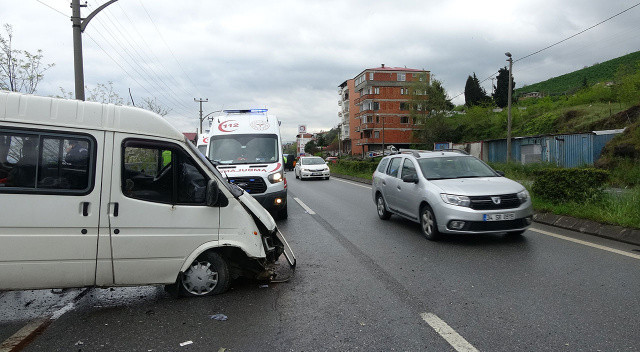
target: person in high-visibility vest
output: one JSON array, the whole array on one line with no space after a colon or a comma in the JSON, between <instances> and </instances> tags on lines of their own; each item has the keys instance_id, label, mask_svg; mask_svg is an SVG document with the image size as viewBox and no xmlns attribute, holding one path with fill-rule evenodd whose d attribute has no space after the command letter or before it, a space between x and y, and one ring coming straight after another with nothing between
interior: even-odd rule
<instances>
[{"instance_id":1,"label":"person in high-visibility vest","mask_svg":"<svg viewBox=\"0 0 640 352\"><path fill-rule=\"evenodd\" d=\"M163 163L163 167L164 167L170 163L172 159L172 152L169 150L164 150L162 153Z\"/></svg>"}]
</instances>

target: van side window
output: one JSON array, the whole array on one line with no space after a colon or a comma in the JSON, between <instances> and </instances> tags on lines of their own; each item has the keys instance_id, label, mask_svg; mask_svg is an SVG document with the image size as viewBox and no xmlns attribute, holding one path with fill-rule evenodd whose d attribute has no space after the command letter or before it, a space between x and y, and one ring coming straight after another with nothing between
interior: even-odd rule
<instances>
[{"instance_id":1,"label":"van side window","mask_svg":"<svg viewBox=\"0 0 640 352\"><path fill-rule=\"evenodd\" d=\"M0 192L5 191L16 193L34 193L87 194L93 187L93 179L95 144L94 140L88 137L80 135L76 136L42 132L33 132L8 131L0 133Z\"/></svg>"},{"instance_id":2,"label":"van side window","mask_svg":"<svg viewBox=\"0 0 640 352\"><path fill-rule=\"evenodd\" d=\"M387 170L387 174L393 177L397 177L400 166L400 161L401 163L402 158L398 157L394 158L392 158L391 161Z\"/></svg>"},{"instance_id":3,"label":"van side window","mask_svg":"<svg viewBox=\"0 0 640 352\"><path fill-rule=\"evenodd\" d=\"M176 145L161 145L155 142L127 141L123 149L122 191L125 196L147 201L171 204L205 204L207 178L192 159Z\"/></svg>"}]
</instances>

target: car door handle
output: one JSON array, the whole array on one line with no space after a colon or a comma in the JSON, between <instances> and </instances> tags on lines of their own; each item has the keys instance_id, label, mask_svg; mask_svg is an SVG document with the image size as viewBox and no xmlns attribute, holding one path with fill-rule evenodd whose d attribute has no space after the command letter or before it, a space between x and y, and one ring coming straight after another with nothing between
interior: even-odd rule
<instances>
[{"instance_id":1,"label":"car door handle","mask_svg":"<svg viewBox=\"0 0 640 352\"><path fill-rule=\"evenodd\" d=\"M82 215L86 217L87 216L89 215L89 208L90 202L82 202Z\"/></svg>"},{"instance_id":2,"label":"car door handle","mask_svg":"<svg viewBox=\"0 0 640 352\"><path fill-rule=\"evenodd\" d=\"M386 182L384 181L382 181L382 185L386 185Z\"/></svg>"},{"instance_id":3,"label":"car door handle","mask_svg":"<svg viewBox=\"0 0 640 352\"><path fill-rule=\"evenodd\" d=\"M401 190L401 187L399 186L396 187L398 188L396 189Z\"/></svg>"}]
</instances>

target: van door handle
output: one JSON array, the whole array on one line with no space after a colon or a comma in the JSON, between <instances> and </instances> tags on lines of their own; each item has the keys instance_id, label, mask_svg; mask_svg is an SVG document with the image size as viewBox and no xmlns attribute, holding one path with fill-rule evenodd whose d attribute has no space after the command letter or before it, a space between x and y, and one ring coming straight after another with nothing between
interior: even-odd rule
<instances>
[{"instance_id":1,"label":"van door handle","mask_svg":"<svg viewBox=\"0 0 640 352\"><path fill-rule=\"evenodd\" d=\"M85 217L89 215L89 211L88 213L90 203L88 202L82 202L82 212Z\"/></svg>"},{"instance_id":2,"label":"van door handle","mask_svg":"<svg viewBox=\"0 0 640 352\"><path fill-rule=\"evenodd\" d=\"M119 203L115 202L117 203L114 203L113 216L116 217L118 216L119 212Z\"/></svg>"}]
</instances>

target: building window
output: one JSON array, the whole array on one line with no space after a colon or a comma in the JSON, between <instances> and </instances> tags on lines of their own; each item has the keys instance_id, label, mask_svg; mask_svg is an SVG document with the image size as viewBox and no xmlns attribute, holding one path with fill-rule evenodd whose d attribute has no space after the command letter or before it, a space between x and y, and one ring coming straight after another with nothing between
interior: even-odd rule
<instances>
[{"instance_id":1,"label":"building window","mask_svg":"<svg viewBox=\"0 0 640 352\"><path fill-rule=\"evenodd\" d=\"M374 90L374 94L380 94L380 90L379 87L375 87Z\"/></svg>"},{"instance_id":2,"label":"building window","mask_svg":"<svg viewBox=\"0 0 640 352\"><path fill-rule=\"evenodd\" d=\"M405 116L402 116L401 119L400 123L401 122L403 124L408 124L409 122L409 117Z\"/></svg>"},{"instance_id":3,"label":"building window","mask_svg":"<svg viewBox=\"0 0 640 352\"><path fill-rule=\"evenodd\" d=\"M373 110L379 110L379 102L373 102Z\"/></svg>"},{"instance_id":4,"label":"building window","mask_svg":"<svg viewBox=\"0 0 640 352\"><path fill-rule=\"evenodd\" d=\"M374 80L374 74L375 73L371 72L369 74L369 80Z\"/></svg>"},{"instance_id":5,"label":"building window","mask_svg":"<svg viewBox=\"0 0 640 352\"><path fill-rule=\"evenodd\" d=\"M376 123L379 123L380 121L380 117L378 116L376 116Z\"/></svg>"},{"instance_id":6,"label":"building window","mask_svg":"<svg viewBox=\"0 0 640 352\"><path fill-rule=\"evenodd\" d=\"M401 102L400 105L400 110L408 110L408 104L405 102Z\"/></svg>"},{"instance_id":7,"label":"building window","mask_svg":"<svg viewBox=\"0 0 640 352\"><path fill-rule=\"evenodd\" d=\"M397 73L397 81L406 81L406 73Z\"/></svg>"},{"instance_id":8,"label":"building window","mask_svg":"<svg viewBox=\"0 0 640 352\"><path fill-rule=\"evenodd\" d=\"M374 131L374 138L379 138L380 136L380 132L378 131Z\"/></svg>"}]
</instances>

